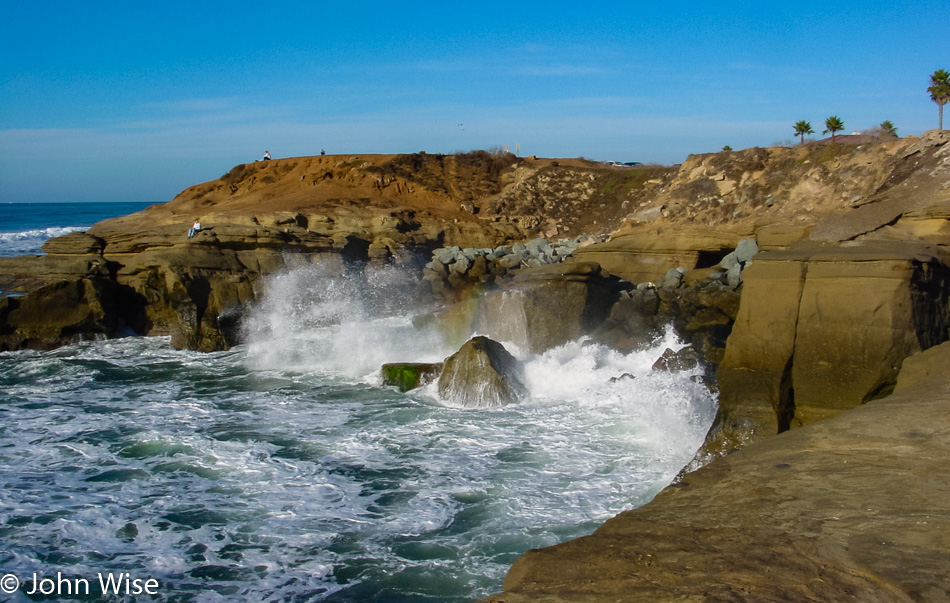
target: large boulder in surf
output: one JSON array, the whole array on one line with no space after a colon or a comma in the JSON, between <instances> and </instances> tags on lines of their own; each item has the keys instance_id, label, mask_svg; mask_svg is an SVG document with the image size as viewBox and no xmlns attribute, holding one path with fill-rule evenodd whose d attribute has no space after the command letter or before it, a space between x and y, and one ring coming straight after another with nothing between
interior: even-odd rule
<instances>
[{"instance_id":1,"label":"large boulder in surf","mask_svg":"<svg viewBox=\"0 0 950 603\"><path fill-rule=\"evenodd\" d=\"M517 402L526 397L527 391L522 380L522 364L508 352L502 344L483 336L476 336L464 344L459 351L446 359L438 384L439 395L444 400L454 405L472 408L488 408L501 406Z\"/></svg>"}]
</instances>

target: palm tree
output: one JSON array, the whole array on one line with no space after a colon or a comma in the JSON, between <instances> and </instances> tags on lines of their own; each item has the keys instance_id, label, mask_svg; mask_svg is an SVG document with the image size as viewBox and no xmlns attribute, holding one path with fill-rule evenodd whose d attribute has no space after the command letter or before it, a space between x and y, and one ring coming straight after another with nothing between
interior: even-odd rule
<instances>
[{"instance_id":1,"label":"palm tree","mask_svg":"<svg viewBox=\"0 0 950 603\"><path fill-rule=\"evenodd\" d=\"M823 134L830 132L832 136L832 144L836 143L835 142L835 133L844 129L844 123L838 116L832 116L826 119L825 124L826 129L823 132Z\"/></svg>"},{"instance_id":2,"label":"palm tree","mask_svg":"<svg viewBox=\"0 0 950 603\"><path fill-rule=\"evenodd\" d=\"M801 144L805 143L804 142L804 135L809 134L813 134L814 132L811 125L807 120L801 120L794 124L794 134L799 135L801 140Z\"/></svg>"},{"instance_id":3,"label":"palm tree","mask_svg":"<svg viewBox=\"0 0 950 603\"><path fill-rule=\"evenodd\" d=\"M939 69L930 76L931 81L931 85L927 90L930 94L933 101L938 105L939 125L939 129L943 130L943 105L950 101L950 73L943 69Z\"/></svg>"},{"instance_id":4,"label":"palm tree","mask_svg":"<svg viewBox=\"0 0 950 603\"><path fill-rule=\"evenodd\" d=\"M898 137L897 128L890 120L886 120L881 123L879 127L884 135L894 137Z\"/></svg>"}]
</instances>

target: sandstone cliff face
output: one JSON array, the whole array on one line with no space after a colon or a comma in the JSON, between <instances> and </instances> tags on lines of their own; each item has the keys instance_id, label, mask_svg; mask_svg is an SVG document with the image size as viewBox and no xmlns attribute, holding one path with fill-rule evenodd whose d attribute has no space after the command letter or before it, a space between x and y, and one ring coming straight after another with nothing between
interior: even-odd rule
<instances>
[{"instance_id":1,"label":"sandstone cliff face","mask_svg":"<svg viewBox=\"0 0 950 603\"><path fill-rule=\"evenodd\" d=\"M833 215L813 226L810 238L759 254L744 275L744 286L739 314L719 369L720 411L703 453L720 453L762 435L769 435L833 416L891 392L904 358L947 340L950 323L950 240L947 236L950 201L950 133L933 132L901 150L883 186L854 209Z\"/></svg>"},{"instance_id":2,"label":"sandstone cliff face","mask_svg":"<svg viewBox=\"0 0 950 603\"><path fill-rule=\"evenodd\" d=\"M921 166L933 171L942 169L933 152L934 140L884 142L863 147L762 149L694 156L678 168L611 168L583 160L545 160L479 152L450 157L420 153L404 156L331 156L292 158L237 166L221 178L188 188L173 200L138 213L97 224L91 230L48 242L47 256L0 261L0 286L27 294L49 284L95 273L119 286L125 296L141 305L141 321L131 321L146 334L171 334L176 346L207 350L226 348L234 343L235 325L245 305L256 300L260 277L326 253L340 254L357 268L365 262L385 262L420 267L431 259L431 250L441 247L488 248L541 235L556 236L615 231L609 241L582 249L578 255L633 283L662 280L670 268L694 269L714 266L744 237L756 237L762 249L781 248L801 238L830 215L881 206L883 196L919 189ZM932 206L920 207L917 221L883 228L896 238L911 232L931 237L944 219ZM184 234L196 218L204 228L193 240Z\"/></svg>"},{"instance_id":3,"label":"sandstone cliff face","mask_svg":"<svg viewBox=\"0 0 950 603\"><path fill-rule=\"evenodd\" d=\"M877 243L844 248L804 242L785 251L762 252L747 271L738 316L719 369L720 411L708 445L724 451L753 436L773 434L835 415L890 392L904 358L947 339L950 302L950 272L932 245L903 243Z\"/></svg>"}]
</instances>

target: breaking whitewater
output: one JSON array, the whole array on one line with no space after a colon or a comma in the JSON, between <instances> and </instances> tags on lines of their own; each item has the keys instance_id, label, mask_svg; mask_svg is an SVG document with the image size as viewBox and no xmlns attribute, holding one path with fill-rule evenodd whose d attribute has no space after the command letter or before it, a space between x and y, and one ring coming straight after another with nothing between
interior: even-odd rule
<instances>
[{"instance_id":1,"label":"breaking whitewater","mask_svg":"<svg viewBox=\"0 0 950 603\"><path fill-rule=\"evenodd\" d=\"M525 363L526 402L495 409L461 409L441 401L433 385L404 394L379 384L379 368L385 362L434 362L451 355L471 332L452 342L417 318L425 310L406 308L408 278L394 269L367 270L364 278L347 277L338 262L299 267L270 279L264 298L245 323L245 343L227 352L206 354L173 350L165 338L131 338L78 344L50 352L0 353L0 569L21 581L13 601L37 600L43 586L79 584L105 572L158 583L158 601L467 601L499 591L509 565L526 550L588 534L609 517L649 501L693 457L715 415L715 397L689 372L655 372L650 369L665 349L681 347L671 333L652 348L627 355L578 340L536 357L505 341L506 348Z\"/></svg>"}]
</instances>

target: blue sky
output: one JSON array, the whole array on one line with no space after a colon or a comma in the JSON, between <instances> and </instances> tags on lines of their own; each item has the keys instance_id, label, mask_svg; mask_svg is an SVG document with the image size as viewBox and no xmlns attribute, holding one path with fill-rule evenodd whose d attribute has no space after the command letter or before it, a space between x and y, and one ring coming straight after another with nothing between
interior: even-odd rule
<instances>
[{"instance_id":1,"label":"blue sky","mask_svg":"<svg viewBox=\"0 0 950 603\"><path fill-rule=\"evenodd\" d=\"M739 2L666 3L404 2L62 2L0 0L0 201L167 201L187 186L219 177L236 164L259 159L266 148L275 157L332 153L449 152L505 146L524 155L670 163L682 162L688 154L793 141L792 123L806 118L820 135L825 117L839 115L850 133L892 120L902 135L916 135L937 125L937 108L925 92L932 71L950 68L950 2L934 1L753 3Z\"/></svg>"}]
</instances>

